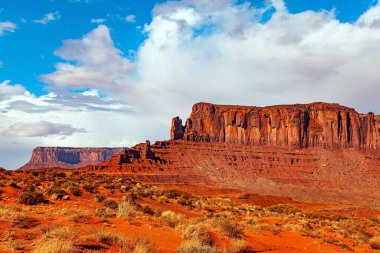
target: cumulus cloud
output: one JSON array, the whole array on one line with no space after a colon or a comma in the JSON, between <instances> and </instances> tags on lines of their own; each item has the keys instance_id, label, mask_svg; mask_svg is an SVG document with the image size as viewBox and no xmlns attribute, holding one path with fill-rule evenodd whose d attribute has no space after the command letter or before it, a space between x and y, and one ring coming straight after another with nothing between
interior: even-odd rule
<instances>
[{"instance_id":1,"label":"cumulus cloud","mask_svg":"<svg viewBox=\"0 0 380 253\"><path fill-rule=\"evenodd\" d=\"M66 61L73 61L76 63L57 63L55 73L44 75L41 77L44 82L60 86L70 86L74 88L102 88L106 87L111 90L119 89L125 78L131 70L131 65L130 61L122 56L121 51L116 48L111 38L109 28L104 25L100 25L95 29L87 34L80 40L65 40L63 46L54 53Z\"/></svg>"},{"instance_id":2,"label":"cumulus cloud","mask_svg":"<svg viewBox=\"0 0 380 253\"><path fill-rule=\"evenodd\" d=\"M84 128L75 128L68 124L64 124L48 122L44 121L37 122L18 122L10 126L4 133L5 135L13 137L13 136L22 137L47 137L53 135L66 136L70 136L74 133L77 132L81 133L86 132Z\"/></svg>"},{"instance_id":3,"label":"cumulus cloud","mask_svg":"<svg viewBox=\"0 0 380 253\"><path fill-rule=\"evenodd\" d=\"M0 36L4 34L6 33L4 32L15 32L16 28L17 30L17 25L11 22L7 21L3 22L0 22Z\"/></svg>"},{"instance_id":4,"label":"cumulus cloud","mask_svg":"<svg viewBox=\"0 0 380 253\"><path fill-rule=\"evenodd\" d=\"M59 20L61 18L61 14L57 11L53 12L51 12L46 14L40 19L34 20L35 23L44 24L46 24L52 21Z\"/></svg>"}]
</instances>

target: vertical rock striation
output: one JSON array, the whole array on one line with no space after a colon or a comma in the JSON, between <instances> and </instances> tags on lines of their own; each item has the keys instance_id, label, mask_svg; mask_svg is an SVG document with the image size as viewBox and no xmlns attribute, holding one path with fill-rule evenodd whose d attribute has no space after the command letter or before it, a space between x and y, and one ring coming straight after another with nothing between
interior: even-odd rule
<instances>
[{"instance_id":1,"label":"vertical rock striation","mask_svg":"<svg viewBox=\"0 0 380 253\"><path fill-rule=\"evenodd\" d=\"M181 121L177 116L172 122L171 136L173 140L178 139L201 142L221 142L248 145L265 145L288 146L299 148L315 147L334 148L341 148L380 149L380 117L372 113L360 114L353 109L337 104L320 103L285 105L263 107L245 106L216 105L208 103L197 103L193 107L190 117L186 122L185 126L182 126Z\"/></svg>"}]
</instances>

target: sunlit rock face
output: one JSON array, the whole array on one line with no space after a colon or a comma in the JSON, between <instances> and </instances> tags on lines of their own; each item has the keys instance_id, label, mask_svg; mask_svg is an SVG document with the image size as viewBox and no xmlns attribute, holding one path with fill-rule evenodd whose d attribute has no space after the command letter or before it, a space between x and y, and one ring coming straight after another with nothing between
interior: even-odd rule
<instances>
[{"instance_id":1,"label":"sunlit rock face","mask_svg":"<svg viewBox=\"0 0 380 253\"><path fill-rule=\"evenodd\" d=\"M249 145L263 145L290 146L302 148L312 147L343 148L380 149L380 116L371 113L361 114L350 108L337 104L319 103L273 106L263 107L243 106L217 105L206 103L197 103L193 107L190 117L186 121L185 127L179 124L180 119L174 118L171 133L177 133L173 139L181 139L190 141L213 142L220 142ZM178 134L183 131L183 135Z\"/></svg>"}]
</instances>

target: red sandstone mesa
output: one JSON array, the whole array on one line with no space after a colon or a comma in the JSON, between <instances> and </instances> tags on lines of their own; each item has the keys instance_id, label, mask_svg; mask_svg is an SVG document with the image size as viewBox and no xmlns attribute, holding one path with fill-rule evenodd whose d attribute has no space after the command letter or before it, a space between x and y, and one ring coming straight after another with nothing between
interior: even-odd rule
<instances>
[{"instance_id":1,"label":"red sandstone mesa","mask_svg":"<svg viewBox=\"0 0 380 253\"><path fill-rule=\"evenodd\" d=\"M54 167L65 168L78 168L92 164L96 164L100 163L118 153L124 149L122 148L79 148L57 147L38 147L33 150L31 158L29 162L19 169L27 169L50 168Z\"/></svg>"},{"instance_id":2,"label":"red sandstone mesa","mask_svg":"<svg viewBox=\"0 0 380 253\"><path fill-rule=\"evenodd\" d=\"M346 148L350 147L366 149L380 149L380 117L372 113L360 114L353 109L337 104L318 103L274 106L265 107L217 105L206 103L199 103L194 105L190 118L186 120L186 125L182 126L180 118L174 118L172 123L171 138L192 141L215 142L221 142L252 145L264 145L291 146L303 148L310 147Z\"/></svg>"}]
</instances>

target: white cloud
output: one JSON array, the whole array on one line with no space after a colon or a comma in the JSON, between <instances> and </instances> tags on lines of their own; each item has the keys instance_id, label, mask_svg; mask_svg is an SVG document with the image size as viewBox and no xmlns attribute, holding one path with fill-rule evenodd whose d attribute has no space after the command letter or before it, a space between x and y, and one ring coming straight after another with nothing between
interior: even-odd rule
<instances>
[{"instance_id":1,"label":"white cloud","mask_svg":"<svg viewBox=\"0 0 380 253\"><path fill-rule=\"evenodd\" d=\"M357 22L357 24L363 26L376 27L380 27L380 2L378 2L376 6L371 8L366 12L362 15L360 17Z\"/></svg>"},{"instance_id":2,"label":"white cloud","mask_svg":"<svg viewBox=\"0 0 380 253\"><path fill-rule=\"evenodd\" d=\"M84 96L87 96L100 97L99 90L95 89L89 89L89 90L82 92L83 97Z\"/></svg>"},{"instance_id":3,"label":"white cloud","mask_svg":"<svg viewBox=\"0 0 380 253\"><path fill-rule=\"evenodd\" d=\"M70 136L76 132L82 133L87 132L82 128L75 128L68 124L64 124L48 122L44 121L40 121L36 122L18 122L11 125L8 129L3 132L6 136L15 137L47 137L52 135L65 136Z\"/></svg>"},{"instance_id":4,"label":"white cloud","mask_svg":"<svg viewBox=\"0 0 380 253\"><path fill-rule=\"evenodd\" d=\"M4 34L6 32L15 32L16 28L17 30L17 25L11 22L7 21L3 22L0 22L0 36Z\"/></svg>"},{"instance_id":5,"label":"white cloud","mask_svg":"<svg viewBox=\"0 0 380 253\"><path fill-rule=\"evenodd\" d=\"M135 23L136 21L136 16L134 15L128 15L123 19L128 23Z\"/></svg>"},{"instance_id":6,"label":"white cloud","mask_svg":"<svg viewBox=\"0 0 380 253\"><path fill-rule=\"evenodd\" d=\"M109 29L104 25L100 25L80 40L70 40L64 41L64 45L54 53L63 59L69 61L73 61L76 63L57 63L55 73L44 75L41 77L44 82L60 86L70 86L74 88L106 88L112 90L119 89L126 75L131 71L131 62L122 56L120 51L115 47L110 35Z\"/></svg>"},{"instance_id":7,"label":"white cloud","mask_svg":"<svg viewBox=\"0 0 380 253\"><path fill-rule=\"evenodd\" d=\"M53 12L51 12L46 14L40 19L34 20L35 23L44 24L46 24L52 21L59 20L61 18L61 14L57 11Z\"/></svg>"},{"instance_id":8,"label":"white cloud","mask_svg":"<svg viewBox=\"0 0 380 253\"><path fill-rule=\"evenodd\" d=\"M91 20L91 24L92 23L100 24L105 22L107 20L102 18L98 18L96 19L92 18Z\"/></svg>"},{"instance_id":9,"label":"white cloud","mask_svg":"<svg viewBox=\"0 0 380 253\"><path fill-rule=\"evenodd\" d=\"M19 95L27 95L28 93L22 86L18 84L14 85L10 85L10 80L7 80L0 83L0 102L3 100L8 99L14 96Z\"/></svg>"}]
</instances>

